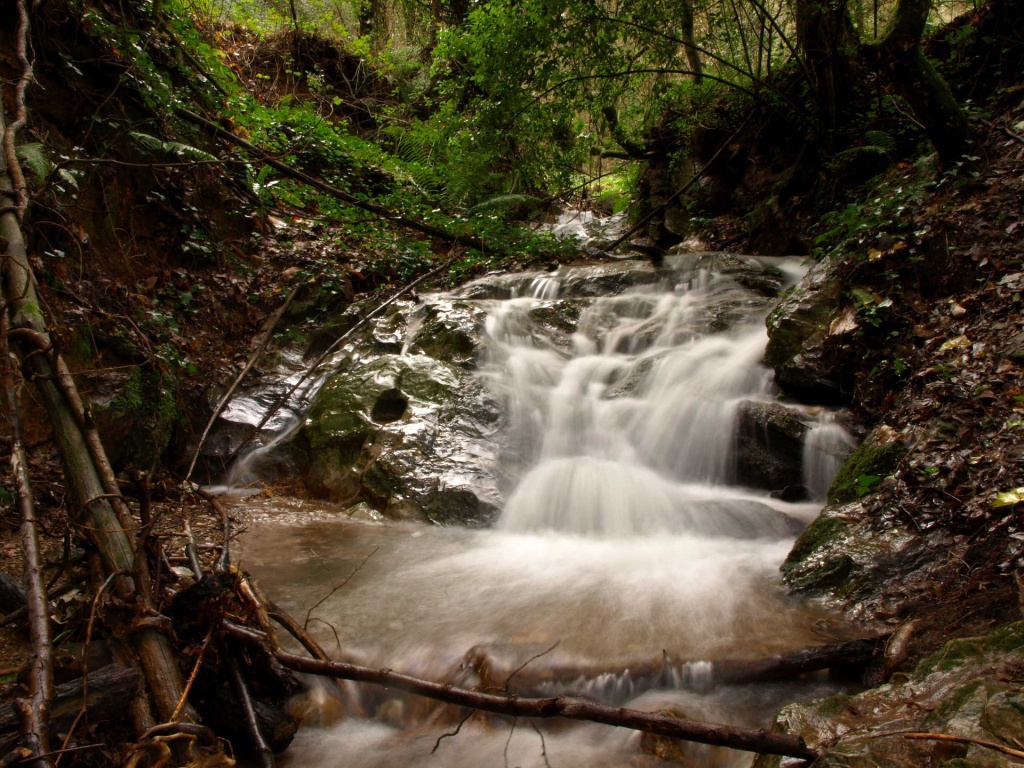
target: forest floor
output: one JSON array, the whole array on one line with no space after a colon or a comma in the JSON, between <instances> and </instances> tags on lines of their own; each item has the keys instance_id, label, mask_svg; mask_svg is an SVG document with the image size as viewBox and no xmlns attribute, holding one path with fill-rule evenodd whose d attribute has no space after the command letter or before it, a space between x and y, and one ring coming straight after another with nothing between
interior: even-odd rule
<instances>
[{"instance_id":1,"label":"forest floor","mask_svg":"<svg viewBox=\"0 0 1024 768\"><path fill-rule=\"evenodd\" d=\"M915 620L913 646L900 663L903 670L948 638L980 633L1020 616L1021 591L1017 578L1024 556L1024 235L1024 106L1018 100L976 127L976 158L955 174L926 179L911 165L895 168L865 194L864 210L883 198L899 205L900 236L892 237L886 223L866 216L847 266L852 324L839 340L845 376L853 383L853 409L864 426L889 425L907 440L909 451L890 477L880 479L867 501L881 528L899 527L928 541L915 562L897 566L864 617L893 626ZM337 291L287 316L275 332L285 339L309 332L305 324L361 298L380 299L401 286L371 255L347 247L323 221L281 209L264 215L215 259L183 264L177 255L161 260L99 251L83 235L79 257L57 256L42 249L33 255L59 347L67 351L85 397L107 404L129 385L123 337L149 370L162 373L172 362L179 367L171 446L144 465L121 462L125 493L161 521L157 531L175 565L183 563L181 521L190 519L202 549L211 557L221 542L221 523L207 501L182 487L182 479L213 406L250 357L268 323L296 286L336 281ZM49 570L56 586L76 584L62 599L56 627L78 641L90 611L89 573L70 539L58 456L39 405L26 394L26 433ZM0 629L0 661L7 699L16 691L18 669L30 652L20 624ZM0 568L16 577L22 572L16 509L8 492L0 509ZM136 437L138 413L100 422L108 445L118 448ZM794 238L813 241L813 232L793 232ZM159 387L159 379L143 380L143 387ZM2 486L11 487L5 462ZM8 436L6 413L0 428Z\"/></svg>"}]
</instances>

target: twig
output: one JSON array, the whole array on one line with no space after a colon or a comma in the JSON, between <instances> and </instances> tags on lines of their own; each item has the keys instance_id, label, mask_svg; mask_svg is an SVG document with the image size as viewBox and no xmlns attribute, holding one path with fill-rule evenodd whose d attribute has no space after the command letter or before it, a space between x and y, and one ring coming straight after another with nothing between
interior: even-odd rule
<instances>
[{"instance_id":1,"label":"twig","mask_svg":"<svg viewBox=\"0 0 1024 768\"><path fill-rule=\"evenodd\" d=\"M310 608L307 612L305 622L303 626L307 629L313 611L325 602L354 578L371 558L375 555L380 547L375 547L351 573L339 584L333 587L330 592Z\"/></svg>"},{"instance_id":2,"label":"twig","mask_svg":"<svg viewBox=\"0 0 1024 768\"><path fill-rule=\"evenodd\" d=\"M452 738L458 734L463 726L476 712L475 710L470 710L459 722L454 730L441 734L437 739L434 746L431 751L431 754L436 753L441 744L442 740L446 738Z\"/></svg>"},{"instance_id":3,"label":"twig","mask_svg":"<svg viewBox=\"0 0 1024 768\"><path fill-rule=\"evenodd\" d=\"M552 768L547 756L546 749L546 743L544 735L534 723L530 723L531 727L541 740L542 753L541 754L543 760L546 768Z\"/></svg>"},{"instance_id":4,"label":"twig","mask_svg":"<svg viewBox=\"0 0 1024 768\"><path fill-rule=\"evenodd\" d=\"M534 661L550 653L562 642L559 640L546 650L534 655L509 674L504 683L504 691L508 692L510 683L513 677Z\"/></svg>"},{"instance_id":5,"label":"twig","mask_svg":"<svg viewBox=\"0 0 1024 768\"><path fill-rule=\"evenodd\" d=\"M918 740L933 740L981 746L1013 757L1024 758L1024 751L993 742L964 737L960 737L948 734L919 732L901 733L900 735L907 739Z\"/></svg>"},{"instance_id":6,"label":"twig","mask_svg":"<svg viewBox=\"0 0 1024 768\"><path fill-rule=\"evenodd\" d=\"M265 768L275 768L275 761L273 753L262 734L248 687L237 660L234 654L226 653L226 649L222 644L222 649L227 657L230 676L236 694L241 701L253 746L259 756L260 764Z\"/></svg>"},{"instance_id":7,"label":"twig","mask_svg":"<svg viewBox=\"0 0 1024 768\"><path fill-rule=\"evenodd\" d=\"M187 703L188 695L192 687L200 669L208 646L213 636L213 626L211 626L208 631L201 645L191 673L185 685L180 699L170 719L171 722L177 722L180 718L182 712Z\"/></svg>"},{"instance_id":8,"label":"twig","mask_svg":"<svg viewBox=\"0 0 1024 768\"><path fill-rule=\"evenodd\" d=\"M303 286L299 285L292 290L283 304L273 316L264 333L262 338L242 370L222 397L210 417L197 444L184 479L185 484L190 480L201 451L212 427L245 377L263 353L278 324Z\"/></svg>"}]
</instances>

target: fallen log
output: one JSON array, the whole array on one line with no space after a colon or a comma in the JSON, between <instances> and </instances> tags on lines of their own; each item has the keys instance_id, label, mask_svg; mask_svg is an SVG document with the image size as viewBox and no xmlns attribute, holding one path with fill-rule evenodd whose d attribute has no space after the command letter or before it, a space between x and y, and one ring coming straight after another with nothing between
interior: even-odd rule
<instances>
[{"instance_id":1,"label":"fallen log","mask_svg":"<svg viewBox=\"0 0 1024 768\"><path fill-rule=\"evenodd\" d=\"M52 732L61 732L70 727L84 704L93 722L102 722L108 720L123 720L126 708L140 688L142 677L138 671L116 664L112 664L89 673L87 683L87 699L83 702L83 678L56 686L54 693L54 699L50 714ZM11 750L20 737L20 719L14 701L0 705L0 754Z\"/></svg>"},{"instance_id":2,"label":"fallen log","mask_svg":"<svg viewBox=\"0 0 1024 768\"><path fill-rule=\"evenodd\" d=\"M700 743L765 754L773 754L812 760L818 756L799 736L775 733L762 729L751 729L689 720L661 714L608 706L578 697L521 698L512 694L498 695L466 690L443 684L421 680L386 669L376 669L344 663L308 658L278 650L273 653L282 665L293 670L326 677L376 684L464 707L516 717L543 718L562 718L606 724ZM262 634L225 622L224 629L231 636L244 642L260 645L266 640Z\"/></svg>"},{"instance_id":3,"label":"fallen log","mask_svg":"<svg viewBox=\"0 0 1024 768\"><path fill-rule=\"evenodd\" d=\"M674 660L667 656L635 662L617 668L595 665L551 664L538 667L523 666L521 662L522 650L503 653L504 647L476 646L466 654L459 669L474 674L483 690L507 690L521 696L545 696L583 692L587 696L611 704L646 691L659 688L705 691L720 685L740 685L791 680L801 675L827 670L855 677L869 662L883 651L887 636L839 642L754 660L720 660L712 662L698 662Z\"/></svg>"}]
</instances>

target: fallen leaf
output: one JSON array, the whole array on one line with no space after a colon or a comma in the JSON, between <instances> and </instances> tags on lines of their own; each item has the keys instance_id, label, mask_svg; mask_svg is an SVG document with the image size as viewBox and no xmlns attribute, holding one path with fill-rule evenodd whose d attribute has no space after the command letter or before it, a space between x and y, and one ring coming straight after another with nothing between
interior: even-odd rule
<instances>
[{"instance_id":1,"label":"fallen leaf","mask_svg":"<svg viewBox=\"0 0 1024 768\"><path fill-rule=\"evenodd\" d=\"M962 335L945 341L940 347L938 352L942 352L952 350L961 350L969 347L973 344L966 336Z\"/></svg>"}]
</instances>

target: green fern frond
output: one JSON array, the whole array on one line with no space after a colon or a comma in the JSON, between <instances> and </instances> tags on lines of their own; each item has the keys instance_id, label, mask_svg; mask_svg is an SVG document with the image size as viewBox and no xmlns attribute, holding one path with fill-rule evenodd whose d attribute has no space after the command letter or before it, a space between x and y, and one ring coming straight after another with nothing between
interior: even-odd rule
<instances>
[{"instance_id":1,"label":"green fern frond","mask_svg":"<svg viewBox=\"0 0 1024 768\"><path fill-rule=\"evenodd\" d=\"M215 156L198 148L177 141L164 141L151 135L139 132L129 132L129 136L139 149L149 153L197 161L217 161Z\"/></svg>"},{"instance_id":2,"label":"green fern frond","mask_svg":"<svg viewBox=\"0 0 1024 768\"><path fill-rule=\"evenodd\" d=\"M47 155L42 143L27 143L16 147L16 156L20 164L31 173L37 182L42 182L50 172L53 166Z\"/></svg>"}]
</instances>

